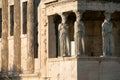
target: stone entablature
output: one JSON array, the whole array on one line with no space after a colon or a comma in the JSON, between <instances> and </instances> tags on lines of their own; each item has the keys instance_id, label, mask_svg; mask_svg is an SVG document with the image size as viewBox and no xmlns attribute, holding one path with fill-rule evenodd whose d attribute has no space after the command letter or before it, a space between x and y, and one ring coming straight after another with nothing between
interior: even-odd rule
<instances>
[{"instance_id":1,"label":"stone entablature","mask_svg":"<svg viewBox=\"0 0 120 80\"><path fill-rule=\"evenodd\" d=\"M57 1L58 0L44 0L44 2L45 4Z\"/></svg>"},{"instance_id":2,"label":"stone entablature","mask_svg":"<svg viewBox=\"0 0 120 80\"><path fill-rule=\"evenodd\" d=\"M69 1L76 1L86 3L92 2L103 3L120 3L120 1L118 0L43 0L43 3L46 4L50 4L56 2Z\"/></svg>"},{"instance_id":3,"label":"stone entablature","mask_svg":"<svg viewBox=\"0 0 120 80\"><path fill-rule=\"evenodd\" d=\"M77 10L77 1L69 0L71 1L63 1L55 3L48 5L50 4L46 5L46 14L47 16L52 15L58 13L58 14L64 12L72 11ZM69 9L68 7L69 5ZM58 4L59 4L59 5L58 6Z\"/></svg>"},{"instance_id":4,"label":"stone entablature","mask_svg":"<svg viewBox=\"0 0 120 80\"><path fill-rule=\"evenodd\" d=\"M80 2L76 0L74 0L66 1L66 0L64 1L59 2L59 1L54 3L48 4L46 4L46 11L47 9L46 14L48 15L52 15L58 13L70 11L72 10L73 11L78 9L79 10L88 10L99 11L97 10L102 11L112 11L110 12L120 11L120 10L119 6L120 8L120 4L111 2L109 3L94 2L89 1L91 2ZM69 8L66 7L69 6Z\"/></svg>"},{"instance_id":5,"label":"stone entablature","mask_svg":"<svg viewBox=\"0 0 120 80\"><path fill-rule=\"evenodd\" d=\"M120 7L119 9L120 5L120 4L116 3L98 3L96 2L92 3L94 2L90 2L88 3L78 3L78 9L81 10L88 10L99 11L97 10L102 11L112 11L112 12L116 11L120 11Z\"/></svg>"}]
</instances>

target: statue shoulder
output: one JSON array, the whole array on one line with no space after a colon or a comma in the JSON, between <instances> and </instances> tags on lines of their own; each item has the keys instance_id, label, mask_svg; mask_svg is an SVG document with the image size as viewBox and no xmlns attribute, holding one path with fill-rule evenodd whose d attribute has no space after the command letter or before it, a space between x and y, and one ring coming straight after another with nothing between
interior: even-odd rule
<instances>
[{"instance_id":1,"label":"statue shoulder","mask_svg":"<svg viewBox=\"0 0 120 80\"><path fill-rule=\"evenodd\" d=\"M77 23L77 21L75 21L74 24L75 26Z\"/></svg>"},{"instance_id":2,"label":"statue shoulder","mask_svg":"<svg viewBox=\"0 0 120 80\"><path fill-rule=\"evenodd\" d=\"M76 21L74 23L75 27L77 25L79 25L79 23L80 22Z\"/></svg>"},{"instance_id":3,"label":"statue shoulder","mask_svg":"<svg viewBox=\"0 0 120 80\"><path fill-rule=\"evenodd\" d=\"M58 26L58 31L59 29L60 31L62 24L61 22Z\"/></svg>"},{"instance_id":4,"label":"statue shoulder","mask_svg":"<svg viewBox=\"0 0 120 80\"><path fill-rule=\"evenodd\" d=\"M58 25L61 26L63 24L61 23Z\"/></svg>"},{"instance_id":5,"label":"statue shoulder","mask_svg":"<svg viewBox=\"0 0 120 80\"><path fill-rule=\"evenodd\" d=\"M105 26L109 23L107 22L103 22L102 25L103 28Z\"/></svg>"}]
</instances>

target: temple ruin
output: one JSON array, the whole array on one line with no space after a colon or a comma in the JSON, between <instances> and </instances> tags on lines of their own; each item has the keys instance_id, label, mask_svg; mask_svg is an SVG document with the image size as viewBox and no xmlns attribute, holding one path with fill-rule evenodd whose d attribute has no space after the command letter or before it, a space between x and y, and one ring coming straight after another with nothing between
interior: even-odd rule
<instances>
[{"instance_id":1,"label":"temple ruin","mask_svg":"<svg viewBox=\"0 0 120 80\"><path fill-rule=\"evenodd\" d=\"M120 80L120 0L0 0L0 80Z\"/></svg>"}]
</instances>

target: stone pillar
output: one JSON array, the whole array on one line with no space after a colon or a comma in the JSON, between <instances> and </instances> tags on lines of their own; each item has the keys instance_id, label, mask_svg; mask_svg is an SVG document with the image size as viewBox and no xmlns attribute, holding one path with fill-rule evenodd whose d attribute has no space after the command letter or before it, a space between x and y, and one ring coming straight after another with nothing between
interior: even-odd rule
<instances>
[{"instance_id":1,"label":"stone pillar","mask_svg":"<svg viewBox=\"0 0 120 80\"><path fill-rule=\"evenodd\" d=\"M28 41L27 39L28 43L28 54L27 58L28 56L27 61L27 65L28 73L33 73L34 71L34 51L35 53L34 48L34 25L35 27L34 22L34 0L28 0L27 14L27 37Z\"/></svg>"},{"instance_id":2,"label":"stone pillar","mask_svg":"<svg viewBox=\"0 0 120 80\"><path fill-rule=\"evenodd\" d=\"M2 72L6 72L4 73L8 72L8 0L2 0L2 45L1 49L2 63L1 67L2 65Z\"/></svg>"},{"instance_id":3,"label":"stone pillar","mask_svg":"<svg viewBox=\"0 0 120 80\"><path fill-rule=\"evenodd\" d=\"M83 11L75 11L76 16L76 20L74 24L74 33L75 47L75 52L76 56L81 56L85 55L85 51L84 40L85 32L84 28L84 24L82 20L81 21L82 17Z\"/></svg>"},{"instance_id":4,"label":"stone pillar","mask_svg":"<svg viewBox=\"0 0 120 80\"><path fill-rule=\"evenodd\" d=\"M111 21L110 22L111 16L111 14L114 12L106 12L104 13L105 19L102 25L102 31L103 45L103 56L113 56L114 54L114 40L112 28L113 25Z\"/></svg>"},{"instance_id":5,"label":"stone pillar","mask_svg":"<svg viewBox=\"0 0 120 80\"><path fill-rule=\"evenodd\" d=\"M21 31L21 17L19 16L21 16L20 12L21 14L20 9L21 11L20 6L20 0L14 0L14 60L13 65L14 63L14 68L15 72L20 72L21 66L21 37L20 39Z\"/></svg>"}]
</instances>

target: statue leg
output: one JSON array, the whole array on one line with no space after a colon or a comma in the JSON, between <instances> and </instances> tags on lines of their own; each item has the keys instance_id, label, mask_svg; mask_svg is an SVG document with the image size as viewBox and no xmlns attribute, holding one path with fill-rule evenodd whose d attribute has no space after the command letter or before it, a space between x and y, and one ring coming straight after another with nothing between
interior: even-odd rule
<instances>
[{"instance_id":1,"label":"statue leg","mask_svg":"<svg viewBox=\"0 0 120 80\"><path fill-rule=\"evenodd\" d=\"M84 52L85 52L84 43L84 35L82 31L80 34L80 40L78 41L80 41L79 45L80 43L80 54L81 56L85 55Z\"/></svg>"},{"instance_id":2,"label":"statue leg","mask_svg":"<svg viewBox=\"0 0 120 80\"><path fill-rule=\"evenodd\" d=\"M63 48L62 50L63 44L61 38L60 40L60 56L64 55L63 54Z\"/></svg>"},{"instance_id":3,"label":"statue leg","mask_svg":"<svg viewBox=\"0 0 120 80\"><path fill-rule=\"evenodd\" d=\"M77 56L77 37L75 36L74 40L75 38L75 56Z\"/></svg>"},{"instance_id":4,"label":"statue leg","mask_svg":"<svg viewBox=\"0 0 120 80\"><path fill-rule=\"evenodd\" d=\"M77 46L77 56L80 56L81 46L80 42L80 38L78 34L77 39L77 44L76 42Z\"/></svg>"},{"instance_id":5,"label":"statue leg","mask_svg":"<svg viewBox=\"0 0 120 80\"><path fill-rule=\"evenodd\" d=\"M65 41L63 37L61 37L60 42L60 56L66 56L64 55L65 53Z\"/></svg>"},{"instance_id":6,"label":"statue leg","mask_svg":"<svg viewBox=\"0 0 120 80\"><path fill-rule=\"evenodd\" d=\"M107 36L105 37L103 37L103 56L106 56L107 54L107 49L108 45Z\"/></svg>"},{"instance_id":7,"label":"statue leg","mask_svg":"<svg viewBox=\"0 0 120 80\"><path fill-rule=\"evenodd\" d=\"M82 35L81 42L82 40L82 45L81 50L82 48L82 53L80 54L85 55L85 46L84 41L84 37Z\"/></svg>"},{"instance_id":8,"label":"statue leg","mask_svg":"<svg viewBox=\"0 0 120 80\"><path fill-rule=\"evenodd\" d=\"M81 57L83 52L82 45L82 37L80 35L79 44L79 51Z\"/></svg>"},{"instance_id":9,"label":"statue leg","mask_svg":"<svg viewBox=\"0 0 120 80\"><path fill-rule=\"evenodd\" d=\"M80 40L79 35L80 34L76 33L75 44L75 52L76 56L79 56L80 54Z\"/></svg>"},{"instance_id":10,"label":"statue leg","mask_svg":"<svg viewBox=\"0 0 120 80\"><path fill-rule=\"evenodd\" d=\"M66 40L64 36L63 42L62 46L63 44L63 51L62 56L66 56Z\"/></svg>"},{"instance_id":11,"label":"statue leg","mask_svg":"<svg viewBox=\"0 0 120 80\"><path fill-rule=\"evenodd\" d=\"M111 56L114 56L114 39L112 33L110 36L110 50Z\"/></svg>"},{"instance_id":12,"label":"statue leg","mask_svg":"<svg viewBox=\"0 0 120 80\"><path fill-rule=\"evenodd\" d=\"M65 42L66 46L66 50L67 49L66 51L68 52L66 52L68 57L69 55L70 57L70 43L68 35L66 38L66 44Z\"/></svg>"}]
</instances>

